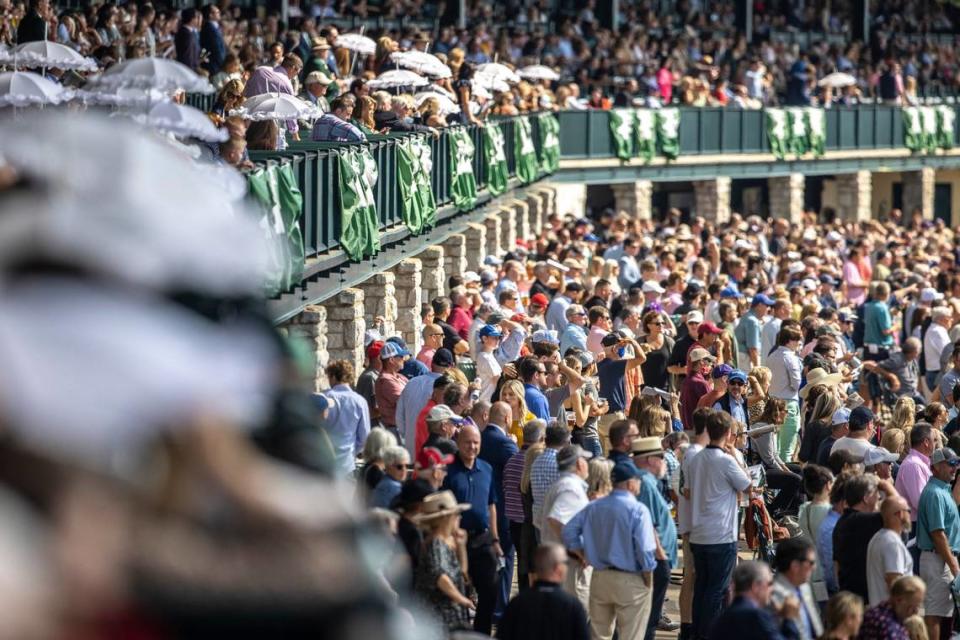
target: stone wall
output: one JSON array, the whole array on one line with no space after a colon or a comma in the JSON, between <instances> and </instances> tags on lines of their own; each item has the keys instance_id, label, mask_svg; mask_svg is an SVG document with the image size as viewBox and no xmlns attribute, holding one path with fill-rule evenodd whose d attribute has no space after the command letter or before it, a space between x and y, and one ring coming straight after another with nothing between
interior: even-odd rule
<instances>
[{"instance_id":1,"label":"stone wall","mask_svg":"<svg viewBox=\"0 0 960 640\"><path fill-rule=\"evenodd\" d=\"M498 214L501 220L500 227L500 247L501 251L506 252L513 250L516 246L517 232L517 226L516 213L512 204L507 204L499 208Z\"/></svg>"},{"instance_id":2,"label":"stone wall","mask_svg":"<svg viewBox=\"0 0 960 640\"><path fill-rule=\"evenodd\" d=\"M868 171L860 171L850 174L841 174L836 176L838 217L842 220L854 222L869 220L872 216L871 208L872 190L872 174Z\"/></svg>"},{"instance_id":3,"label":"stone wall","mask_svg":"<svg viewBox=\"0 0 960 640\"><path fill-rule=\"evenodd\" d=\"M501 256L501 215L493 213L484 218L484 225L486 229L486 255Z\"/></svg>"},{"instance_id":4,"label":"stone wall","mask_svg":"<svg viewBox=\"0 0 960 640\"><path fill-rule=\"evenodd\" d=\"M364 316L367 327L377 327L377 319L383 319L379 329L385 336L395 335L396 331L396 322L398 310L395 288L395 274L389 271L375 274L358 286L364 293Z\"/></svg>"},{"instance_id":5,"label":"stone wall","mask_svg":"<svg viewBox=\"0 0 960 640\"><path fill-rule=\"evenodd\" d=\"M466 238L464 234L452 234L442 244L444 255L444 292L449 295L446 285L450 277L454 276L458 276L462 277L467 270L466 247Z\"/></svg>"},{"instance_id":6,"label":"stone wall","mask_svg":"<svg viewBox=\"0 0 960 640\"><path fill-rule=\"evenodd\" d=\"M914 208L920 208L924 219L932 220L934 216L935 174L934 168L925 167L918 171L906 172L902 173L903 188L902 193L903 211L905 219L909 220Z\"/></svg>"},{"instance_id":7,"label":"stone wall","mask_svg":"<svg viewBox=\"0 0 960 640\"><path fill-rule=\"evenodd\" d=\"M425 249L417 256L422 264L422 277L421 284L424 303L428 303L435 298L445 294L446 280L444 265L444 250L442 246L434 245Z\"/></svg>"},{"instance_id":8,"label":"stone wall","mask_svg":"<svg viewBox=\"0 0 960 640\"><path fill-rule=\"evenodd\" d=\"M300 339L306 344L315 362L314 385L314 391L321 391L329 386L326 379L325 369L329 361L328 348L327 309L319 305L310 305L280 328L281 333L284 333L292 339Z\"/></svg>"},{"instance_id":9,"label":"stone wall","mask_svg":"<svg viewBox=\"0 0 960 640\"><path fill-rule=\"evenodd\" d=\"M364 355L364 336L366 327L364 305L364 291L358 288L347 288L338 293L334 298L324 301L323 306L326 310L326 331L329 360L345 359L351 362L356 372L363 371Z\"/></svg>"},{"instance_id":10,"label":"stone wall","mask_svg":"<svg viewBox=\"0 0 960 640\"><path fill-rule=\"evenodd\" d=\"M466 264L467 270L478 272L483 268L483 262L486 256L487 241L486 228L483 224L473 223L469 223L464 233L466 241Z\"/></svg>"},{"instance_id":11,"label":"stone wall","mask_svg":"<svg viewBox=\"0 0 960 640\"><path fill-rule=\"evenodd\" d=\"M527 239L531 234L530 217L529 213L530 205L527 199L516 199L511 203L514 211L515 231L514 243L509 247L515 247L517 239Z\"/></svg>"},{"instance_id":12,"label":"stone wall","mask_svg":"<svg viewBox=\"0 0 960 640\"><path fill-rule=\"evenodd\" d=\"M730 211L731 179L727 177L719 177L711 180L693 181L695 196L695 214L715 223L724 223L730 220Z\"/></svg>"},{"instance_id":13,"label":"stone wall","mask_svg":"<svg viewBox=\"0 0 960 640\"><path fill-rule=\"evenodd\" d=\"M626 212L630 217L645 220L652 219L652 206L653 184L651 180L640 180L629 183L620 183L611 185L614 197L616 212Z\"/></svg>"},{"instance_id":14,"label":"stone wall","mask_svg":"<svg viewBox=\"0 0 960 640\"><path fill-rule=\"evenodd\" d=\"M413 257L402 261L393 268L395 296L397 309L396 328L406 342L410 350L415 353L419 351L422 342L421 331L422 326L420 312L423 303L422 280L422 261Z\"/></svg>"},{"instance_id":15,"label":"stone wall","mask_svg":"<svg viewBox=\"0 0 960 640\"><path fill-rule=\"evenodd\" d=\"M772 177L768 179L768 187L770 206L770 215L775 218L782 218L794 223L800 223L802 219L804 203L805 178L803 174L796 173L781 177Z\"/></svg>"}]
</instances>

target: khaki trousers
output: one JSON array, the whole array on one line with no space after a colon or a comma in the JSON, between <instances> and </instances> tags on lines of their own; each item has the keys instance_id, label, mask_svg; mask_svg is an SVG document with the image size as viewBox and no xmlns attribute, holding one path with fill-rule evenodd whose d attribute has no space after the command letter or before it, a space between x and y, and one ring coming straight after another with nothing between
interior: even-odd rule
<instances>
[{"instance_id":1,"label":"khaki trousers","mask_svg":"<svg viewBox=\"0 0 960 640\"><path fill-rule=\"evenodd\" d=\"M652 586L647 586L640 574L624 572L607 569L594 571L591 579L589 609L592 640L612 640L614 629L618 630L620 640L642 640L645 634L652 606Z\"/></svg>"},{"instance_id":2,"label":"khaki trousers","mask_svg":"<svg viewBox=\"0 0 960 640\"><path fill-rule=\"evenodd\" d=\"M692 624L692 609L695 579L695 569L692 552L689 543L689 534L683 534L682 539L683 565L683 573L681 587L679 597L679 604L681 623L687 623Z\"/></svg>"},{"instance_id":3,"label":"khaki trousers","mask_svg":"<svg viewBox=\"0 0 960 640\"><path fill-rule=\"evenodd\" d=\"M584 567L576 558L568 558L568 569L565 581L563 587L567 593L577 598L583 606L585 611L589 611L590 591L591 576L593 572L593 568L589 566Z\"/></svg>"},{"instance_id":4,"label":"khaki trousers","mask_svg":"<svg viewBox=\"0 0 960 640\"><path fill-rule=\"evenodd\" d=\"M610 448L609 431L611 425L615 422L625 418L625 413L620 411L605 414L600 417L598 424L598 431L603 455L607 456Z\"/></svg>"}]
</instances>

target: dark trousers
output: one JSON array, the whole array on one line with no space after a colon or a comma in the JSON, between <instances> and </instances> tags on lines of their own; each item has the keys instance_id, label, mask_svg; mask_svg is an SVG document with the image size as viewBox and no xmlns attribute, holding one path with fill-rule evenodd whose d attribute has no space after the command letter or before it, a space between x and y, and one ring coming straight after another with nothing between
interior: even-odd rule
<instances>
[{"instance_id":1,"label":"dark trousers","mask_svg":"<svg viewBox=\"0 0 960 640\"><path fill-rule=\"evenodd\" d=\"M796 472L786 472L779 469L767 469L765 473L767 484L771 489L777 490L777 495L768 507L773 517L778 518L786 514L794 515L798 512L801 501L802 478L799 474L800 470L799 465L789 465L792 471L796 467Z\"/></svg>"},{"instance_id":2,"label":"dark trousers","mask_svg":"<svg viewBox=\"0 0 960 640\"><path fill-rule=\"evenodd\" d=\"M512 535L511 524L507 518L499 515L503 511L498 511L498 533L500 537L500 544L504 555L505 567L499 572L499 580L497 592L497 598L493 618L498 621L505 610L510 598L514 568L514 556L515 546Z\"/></svg>"},{"instance_id":3,"label":"dark trousers","mask_svg":"<svg viewBox=\"0 0 960 640\"><path fill-rule=\"evenodd\" d=\"M493 614L497 599L498 572L497 567L497 557L489 541L491 537L487 531L476 536L471 535L468 541L468 574L477 593L478 600L474 624L474 630L479 633L491 635Z\"/></svg>"},{"instance_id":4,"label":"dark trousers","mask_svg":"<svg viewBox=\"0 0 960 640\"><path fill-rule=\"evenodd\" d=\"M585 436L582 440L581 446L585 449L590 452L596 457L602 456L602 450L599 438L594 436Z\"/></svg>"},{"instance_id":5,"label":"dark trousers","mask_svg":"<svg viewBox=\"0 0 960 640\"><path fill-rule=\"evenodd\" d=\"M403 438L400 432L398 427L395 425L383 425L386 430L393 435L397 442L397 446L404 446Z\"/></svg>"},{"instance_id":6,"label":"dark trousers","mask_svg":"<svg viewBox=\"0 0 960 640\"><path fill-rule=\"evenodd\" d=\"M669 560L658 560L657 565L653 573L653 586L650 616L645 635L645 640L654 640L659 622L662 616L663 606L670 580L671 570Z\"/></svg>"},{"instance_id":7,"label":"dark trousers","mask_svg":"<svg viewBox=\"0 0 960 640\"><path fill-rule=\"evenodd\" d=\"M699 639L708 638L710 629L724 606L731 575L735 565L737 556L737 544L734 542L730 543L703 545L690 543L695 565L695 577L693 611L694 638Z\"/></svg>"},{"instance_id":8,"label":"dark trousers","mask_svg":"<svg viewBox=\"0 0 960 640\"><path fill-rule=\"evenodd\" d=\"M529 546L524 544L523 537L523 523L510 521L509 531L514 546L516 557L516 564L518 587L519 591L524 591L529 588L529 572L528 568L530 560L529 553Z\"/></svg>"}]
</instances>

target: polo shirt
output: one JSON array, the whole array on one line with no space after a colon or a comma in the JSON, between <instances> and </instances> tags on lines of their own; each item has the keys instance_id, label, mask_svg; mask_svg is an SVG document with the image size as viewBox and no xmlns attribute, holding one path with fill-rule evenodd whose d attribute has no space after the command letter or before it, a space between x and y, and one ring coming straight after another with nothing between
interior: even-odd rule
<instances>
[{"instance_id":1,"label":"polo shirt","mask_svg":"<svg viewBox=\"0 0 960 640\"><path fill-rule=\"evenodd\" d=\"M525 391L524 398L528 410L538 418L548 422L550 418L549 405L546 397L540 389L534 385L525 382L524 387Z\"/></svg>"},{"instance_id":2,"label":"polo shirt","mask_svg":"<svg viewBox=\"0 0 960 640\"><path fill-rule=\"evenodd\" d=\"M559 475L556 481L552 484L544 498L543 513L543 526L541 530L541 538L543 543L550 543L563 544L562 537L555 535L554 531L546 520L553 519L564 525L589 503L587 492L587 483L574 473L564 472Z\"/></svg>"},{"instance_id":3,"label":"polo shirt","mask_svg":"<svg viewBox=\"0 0 960 640\"><path fill-rule=\"evenodd\" d=\"M678 558L677 527L671 514L670 509L660 490L660 481L650 472L641 469L641 488L638 499L642 504L646 505L651 514L652 522L659 538L662 547L672 568L676 567Z\"/></svg>"},{"instance_id":4,"label":"polo shirt","mask_svg":"<svg viewBox=\"0 0 960 640\"><path fill-rule=\"evenodd\" d=\"M620 360L603 359L597 365L599 384L599 396L607 400L609 407L609 413L625 411L626 396L625 379L627 360Z\"/></svg>"},{"instance_id":5,"label":"polo shirt","mask_svg":"<svg viewBox=\"0 0 960 640\"><path fill-rule=\"evenodd\" d=\"M747 489L751 484L751 478L738 464L734 458L718 447L709 445L694 458L690 465L688 478L691 495L691 517L690 540L692 544L707 545L735 543L737 539L736 523L738 511L737 493Z\"/></svg>"},{"instance_id":6,"label":"polo shirt","mask_svg":"<svg viewBox=\"0 0 960 640\"><path fill-rule=\"evenodd\" d=\"M899 389L894 393L898 396L909 395L918 391L919 373L919 367L918 360L907 361L902 351L893 354L887 359L878 363L879 366L896 376L900 384Z\"/></svg>"},{"instance_id":7,"label":"polo shirt","mask_svg":"<svg viewBox=\"0 0 960 640\"><path fill-rule=\"evenodd\" d=\"M467 468L459 456L447 468L447 474L443 487L453 492L458 503L470 503L470 509L464 512L461 517L461 527L470 534L476 534L481 533L489 528L489 506L496 504L497 488L493 480L493 471L491 465L479 458L475 459L472 468Z\"/></svg>"},{"instance_id":8,"label":"polo shirt","mask_svg":"<svg viewBox=\"0 0 960 640\"><path fill-rule=\"evenodd\" d=\"M929 457L916 450L911 450L904 459L900 466L897 476L895 486L898 493L904 497L910 506L912 523L918 520L918 510L921 494L932 476Z\"/></svg>"},{"instance_id":9,"label":"polo shirt","mask_svg":"<svg viewBox=\"0 0 960 640\"><path fill-rule=\"evenodd\" d=\"M740 352L746 354L750 348L760 350L761 346L761 338L762 320L755 315L752 309L741 318L734 331L734 335L738 343Z\"/></svg>"},{"instance_id":10,"label":"polo shirt","mask_svg":"<svg viewBox=\"0 0 960 640\"><path fill-rule=\"evenodd\" d=\"M917 533L917 546L922 551L935 551L931 535L932 531L943 530L946 535L950 549L955 553L960 551L960 518L956 504L953 500L950 485L932 476L921 494L918 510Z\"/></svg>"}]
</instances>

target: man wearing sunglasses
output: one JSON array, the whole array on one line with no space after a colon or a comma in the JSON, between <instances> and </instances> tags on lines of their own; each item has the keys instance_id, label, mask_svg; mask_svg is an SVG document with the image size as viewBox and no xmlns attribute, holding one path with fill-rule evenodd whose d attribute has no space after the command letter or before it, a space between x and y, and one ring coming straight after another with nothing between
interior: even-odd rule
<instances>
[{"instance_id":1,"label":"man wearing sunglasses","mask_svg":"<svg viewBox=\"0 0 960 640\"><path fill-rule=\"evenodd\" d=\"M734 369L726 376L726 391L713 406L714 409L723 411L731 415L734 420L749 425L749 418L747 402L745 393L747 381L746 373L738 369Z\"/></svg>"}]
</instances>

